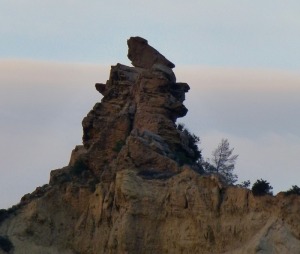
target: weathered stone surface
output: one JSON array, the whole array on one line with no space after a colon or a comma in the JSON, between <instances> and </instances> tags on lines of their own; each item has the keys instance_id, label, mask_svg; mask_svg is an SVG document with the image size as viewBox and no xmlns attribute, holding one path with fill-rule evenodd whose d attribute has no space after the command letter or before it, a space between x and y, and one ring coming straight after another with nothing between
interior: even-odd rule
<instances>
[{"instance_id":1,"label":"weathered stone surface","mask_svg":"<svg viewBox=\"0 0 300 254\"><path fill-rule=\"evenodd\" d=\"M127 41L128 47L128 58L132 61L132 65L136 67L144 68L149 69L155 64L161 64L170 68L174 68L175 66L174 64L167 59L155 49L148 44L148 41L140 37L132 37Z\"/></svg>"},{"instance_id":2,"label":"weathered stone surface","mask_svg":"<svg viewBox=\"0 0 300 254\"><path fill-rule=\"evenodd\" d=\"M98 91L103 95L104 95L106 86L105 85L105 84L100 83L96 83L95 86L96 90Z\"/></svg>"},{"instance_id":3,"label":"weathered stone surface","mask_svg":"<svg viewBox=\"0 0 300 254\"><path fill-rule=\"evenodd\" d=\"M219 184L213 178L201 176L187 168L179 174L155 179L155 172L146 178L135 170L125 169L117 172L114 182L109 183L101 182L96 185L94 191L85 186L72 183L53 188L42 198L33 200L26 206L19 210L15 216L4 221L0 228L0 234L7 234L15 246L15 253L115 253L229 253L270 253L274 254L289 253L294 254L299 253L300 246L299 235L300 203L299 198L278 196L253 197L250 191L241 188L229 187L220 188Z\"/></svg>"},{"instance_id":4,"label":"weathered stone surface","mask_svg":"<svg viewBox=\"0 0 300 254\"><path fill-rule=\"evenodd\" d=\"M300 246L300 196L286 196L279 194L275 197L270 196L254 197L249 190L232 186L226 186L215 176L200 175L193 170L191 165L182 165L178 158L182 156L188 161L194 156L184 132L177 130L175 120L188 112L183 103L189 87L186 83L176 83L174 74L170 67L157 62L149 68L134 68L118 64L111 69L109 80L104 84L97 83L96 88L103 96L102 101L96 104L83 121L83 145L74 147L68 166L51 172L49 185L38 187L32 194L26 194L18 205L9 210L0 212L0 236L5 236L14 246L13 253L18 254L28 253L33 254L55 254L144 253L191 253L280 254L284 253L299 254Z\"/></svg>"},{"instance_id":5,"label":"weathered stone surface","mask_svg":"<svg viewBox=\"0 0 300 254\"><path fill-rule=\"evenodd\" d=\"M157 65L152 69L133 68L118 64L112 67L110 77L106 84L97 84L96 87L104 96L101 103L96 104L94 108L83 121L83 128L84 132L83 141L85 148L89 151L86 155L90 170L92 170L96 176L100 177L104 173L106 178L109 174L113 175L116 170L132 167L138 167L137 171L145 168L154 167L158 170L174 172L179 172L180 168L175 159L177 151L185 152L189 157L189 153L182 144L180 132L176 129L175 122L177 118L185 115L188 111L183 104L185 93L189 90L189 86L186 84L174 82L175 78L171 69L165 66ZM160 137L160 143L144 138L146 132Z\"/></svg>"},{"instance_id":6,"label":"weathered stone surface","mask_svg":"<svg viewBox=\"0 0 300 254\"><path fill-rule=\"evenodd\" d=\"M162 64L157 63L152 66L152 69L154 72L161 73L168 79L172 82L176 82L176 78L174 73L171 68L168 67Z\"/></svg>"}]
</instances>

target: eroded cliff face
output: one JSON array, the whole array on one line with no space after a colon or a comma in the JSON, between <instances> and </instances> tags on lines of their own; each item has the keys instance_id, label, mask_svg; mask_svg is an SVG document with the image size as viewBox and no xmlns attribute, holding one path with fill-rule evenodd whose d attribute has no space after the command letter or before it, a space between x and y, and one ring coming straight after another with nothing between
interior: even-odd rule
<instances>
[{"instance_id":1,"label":"eroded cliff face","mask_svg":"<svg viewBox=\"0 0 300 254\"><path fill-rule=\"evenodd\" d=\"M185 115L188 111L183 104L189 86L184 83L176 83L176 78L172 70L174 65L140 37L133 37L128 40L129 51L128 56L135 68L119 64L112 66L109 79L105 84L97 83L96 88L103 96L101 103L97 103L83 121L83 145L75 148L72 153L69 166L51 172L50 183L23 197L20 203L12 209L0 212L0 236L12 243L9 253L60 253L64 254L115 253L285 253L300 253L300 199L296 196L287 197L283 195L254 197L249 190L232 186L224 186L217 177L198 174L200 169L186 163L195 160L195 154L184 133L178 130L175 123L176 119Z\"/></svg>"}]
</instances>

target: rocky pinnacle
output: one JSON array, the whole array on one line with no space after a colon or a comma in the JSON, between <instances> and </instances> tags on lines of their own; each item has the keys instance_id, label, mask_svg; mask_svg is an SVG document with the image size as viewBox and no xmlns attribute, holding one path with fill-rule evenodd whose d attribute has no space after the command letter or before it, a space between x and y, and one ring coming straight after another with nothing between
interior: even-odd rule
<instances>
[{"instance_id":1,"label":"rocky pinnacle","mask_svg":"<svg viewBox=\"0 0 300 254\"><path fill-rule=\"evenodd\" d=\"M190 87L185 83L178 83L172 69L175 66L156 50L149 45L145 38L133 37L128 40L129 51L128 56L134 67L118 64L112 66L107 82L96 84L96 90L100 93L102 98L87 115L83 120L83 145L76 146L72 153L69 164L65 167L51 171L50 182L23 196L20 203L7 210L0 210L0 254L12 253L17 254L116 254L123 253L138 254L167 253L178 254L185 253L260 254L300 254L300 197L295 195L279 194L275 197L269 195L258 197L246 188L224 185L216 175L199 174L191 164L196 158L185 131L175 126L178 118L185 116L187 110L183 103Z\"/></svg>"},{"instance_id":2,"label":"rocky pinnacle","mask_svg":"<svg viewBox=\"0 0 300 254\"><path fill-rule=\"evenodd\" d=\"M156 50L149 45L146 40L139 37L131 37L128 41L129 52L128 56L136 67L131 67L120 64L112 66L109 78L105 84L97 83L96 88L103 96L101 103L97 103L93 109L83 121L83 141L86 152L79 155L87 161L92 172L99 177L110 175L114 172L129 167L138 170L149 170L169 172L180 172L178 157L179 153L187 157L193 157L193 152L183 141L183 136L176 128L175 120L186 115L187 110L183 103L185 99L185 93L190 89L186 83L176 83L176 78L171 68L175 66ZM77 161L73 157L72 161Z\"/></svg>"}]
</instances>

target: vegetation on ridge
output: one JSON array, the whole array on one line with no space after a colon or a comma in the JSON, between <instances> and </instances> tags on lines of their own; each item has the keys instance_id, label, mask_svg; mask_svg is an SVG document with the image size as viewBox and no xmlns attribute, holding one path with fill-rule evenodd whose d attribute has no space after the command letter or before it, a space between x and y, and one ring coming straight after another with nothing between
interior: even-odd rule
<instances>
[{"instance_id":1,"label":"vegetation on ridge","mask_svg":"<svg viewBox=\"0 0 300 254\"><path fill-rule=\"evenodd\" d=\"M7 238L9 237L4 236L0 236L0 250L1 248L4 252L8 253L13 249L13 245L9 239Z\"/></svg>"},{"instance_id":2,"label":"vegetation on ridge","mask_svg":"<svg viewBox=\"0 0 300 254\"><path fill-rule=\"evenodd\" d=\"M184 164L188 164L195 165L199 164L199 160L200 162L202 158L201 150L200 150L198 145L200 142L200 138L194 134L189 131L185 126L184 124L180 123L177 126L177 130L179 130L183 135L187 141L187 145L191 150L193 154L189 156L182 152L177 152L177 159L179 160L179 164L183 165Z\"/></svg>"},{"instance_id":3,"label":"vegetation on ridge","mask_svg":"<svg viewBox=\"0 0 300 254\"><path fill-rule=\"evenodd\" d=\"M265 180L261 179L255 182L252 187L252 192L254 196L260 196L267 195L267 194L271 195L273 194L272 191L273 188L270 184L270 183Z\"/></svg>"},{"instance_id":4,"label":"vegetation on ridge","mask_svg":"<svg viewBox=\"0 0 300 254\"><path fill-rule=\"evenodd\" d=\"M194 157L188 157L182 153L178 153L177 156L180 164L189 164L197 168L198 171L210 174L218 174L222 178L225 183L230 184L234 184L237 180L237 175L233 173L235 166L236 159L238 158L238 155L232 155L234 148L230 148L229 143L227 139L222 139L220 143L216 149L212 153L212 159L204 160L202 156L201 151L198 146L200 142L200 138L194 134L189 131L182 123L177 124L177 129L187 138L188 142L188 146L193 152Z\"/></svg>"},{"instance_id":5,"label":"vegetation on ridge","mask_svg":"<svg viewBox=\"0 0 300 254\"><path fill-rule=\"evenodd\" d=\"M292 195L293 194L300 195L300 189L297 185L293 185L289 190L284 193L287 195Z\"/></svg>"},{"instance_id":6,"label":"vegetation on ridge","mask_svg":"<svg viewBox=\"0 0 300 254\"><path fill-rule=\"evenodd\" d=\"M233 173L238 155L232 155L234 148L230 148L229 143L227 139L222 139L220 143L216 149L212 152L212 159L209 160L204 163L205 168L207 172L212 173L216 173L220 175L225 181L228 184L233 184L237 181L238 177L237 175Z\"/></svg>"},{"instance_id":7,"label":"vegetation on ridge","mask_svg":"<svg viewBox=\"0 0 300 254\"><path fill-rule=\"evenodd\" d=\"M192 150L194 155L193 157L189 157L182 152L177 152L177 159L181 165L188 164L196 168L198 172L202 173L213 174L217 174L226 184L231 185L237 182L238 176L234 173L235 165L238 155L233 155L234 148L230 148L228 139L222 139L217 148L213 150L211 159L203 159L201 151L199 148L200 138L196 135L192 133L186 128L184 124L180 123L177 125L177 129L185 136L188 141L188 147ZM251 190L254 196L273 195L273 188L268 181L262 179L258 179L252 186ZM297 185L293 185L289 190L284 193L287 195L300 195L300 189ZM249 189L251 184L250 180L246 180L236 186Z\"/></svg>"}]
</instances>

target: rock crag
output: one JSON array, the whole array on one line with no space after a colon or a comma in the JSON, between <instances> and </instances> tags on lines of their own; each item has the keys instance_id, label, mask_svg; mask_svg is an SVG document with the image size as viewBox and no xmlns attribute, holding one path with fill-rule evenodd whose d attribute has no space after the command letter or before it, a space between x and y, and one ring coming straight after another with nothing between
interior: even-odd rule
<instances>
[{"instance_id":1,"label":"rock crag","mask_svg":"<svg viewBox=\"0 0 300 254\"><path fill-rule=\"evenodd\" d=\"M189 88L188 84L177 82L173 71L174 65L156 50L149 45L145 38L133 37L128 40L128 56L134 67L130 67L120 64L112 66L108 81L104 84L96 83L96 89L104 97L94 107L83 120L83 144L76 147L72 152L69 166L51 171L49 183L24 196L19 204L8 210L0 210L0 253L60 254L137 253L204 253L248 254L261 253L279 254L286 253L295 254L300 253L300 199L296 196L279 194L275 197L269 196L255 197L249 190L233 186L225 186L214 176L201 175L201 170L191 163L198 159L185 133L176 128L176 118L186 116L187 110L183 103Z\"/></svg>"},{"instance_id":2,"label":"rock crag","mask_svg":"<svg viewBox=\"0 0 300 254\"><path fill-rule=\"evenodd\" d=\"M165 66L169 68L174 68L175 66L173 63L168 60L161 54L155 49L148 44L148 41L143 38L139 37L131 37L127 42L129 50L128 51L128 58L132 61L132 65L136 67L144 68L148 69L152 68L154 64L161 65Z\"/></svg>"}]
</instances>

